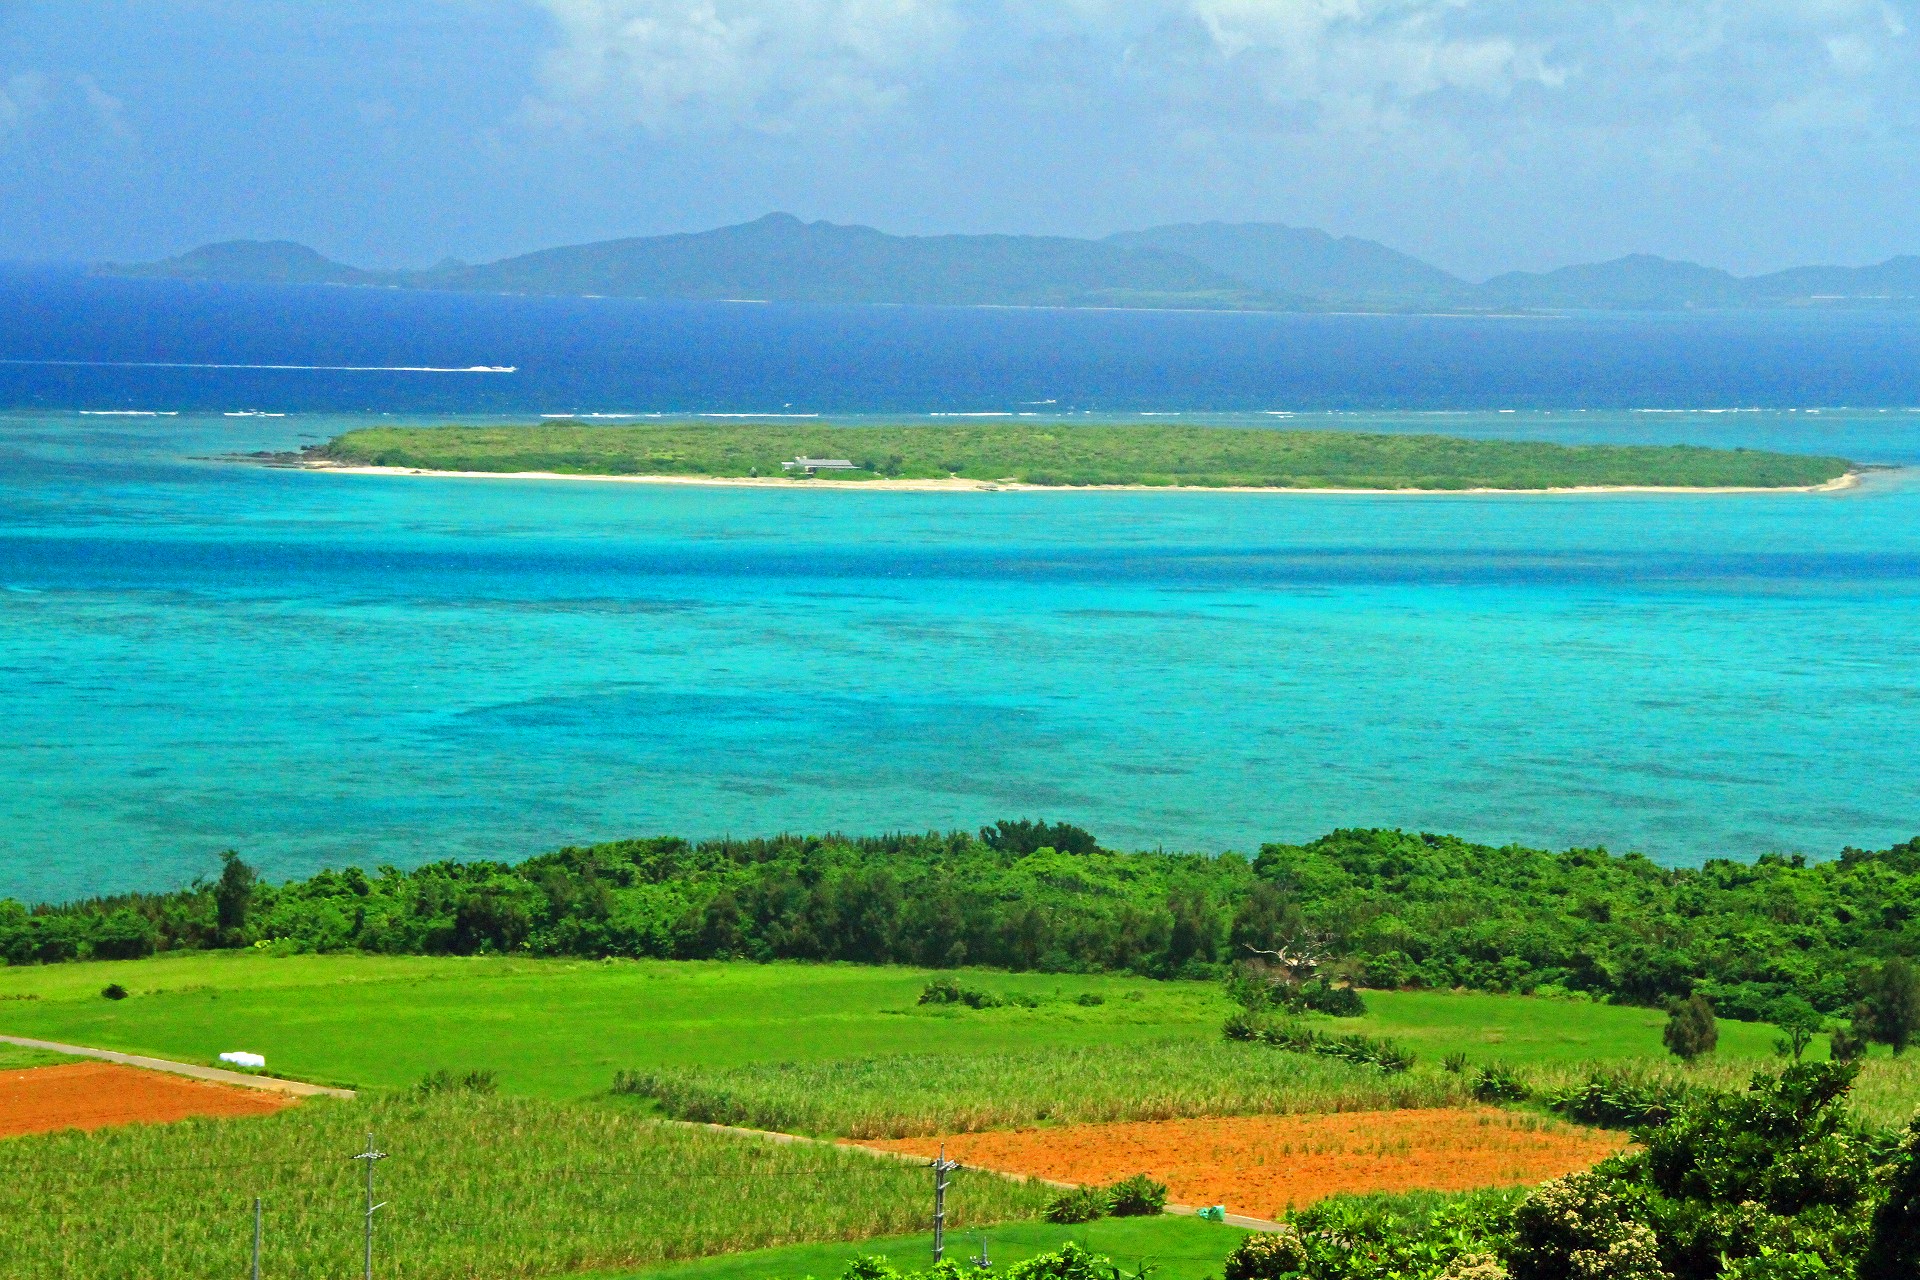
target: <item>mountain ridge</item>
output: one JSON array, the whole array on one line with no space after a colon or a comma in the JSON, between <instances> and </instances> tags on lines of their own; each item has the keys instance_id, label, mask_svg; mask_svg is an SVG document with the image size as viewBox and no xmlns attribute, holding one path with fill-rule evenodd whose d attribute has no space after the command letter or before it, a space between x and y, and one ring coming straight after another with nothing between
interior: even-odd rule
<instances>
[{"instance_id":1,"label":"mountain ridge","mask_svg":"<svg viewBox=\"0 0 1920 1280\"><path fill-rule=\"evenodd\" d=\"M1645 253L1540 272L1512 271L1476 284L1378 242L1276 223L1185 223L1093 238L1003 235L895 236L868 226L814 222L775 212L751 222L702 231L559 246L476 265L449 260L422 270L369 270L338 263L294 241L230 241L204 245L162 262L97 265L104 274L245 282L356 285L482 292L688 300L745 300L801 303L1077 307L1484 312L1518 310L1633 309L1658 310L1856 306L1920 306L1920 256L1902 255L1865 267L1805 266L1750 277Z\"/></svg>"}]
</instances>

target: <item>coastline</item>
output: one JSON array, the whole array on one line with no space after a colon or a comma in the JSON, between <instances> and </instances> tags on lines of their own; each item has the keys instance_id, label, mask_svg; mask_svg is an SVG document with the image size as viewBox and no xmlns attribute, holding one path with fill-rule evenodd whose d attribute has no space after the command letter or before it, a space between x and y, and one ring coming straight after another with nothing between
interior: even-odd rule
<instances>
[{"instance_id":1,"label":"coastline","mask_svg":"<svg viewBox=\"0 0 1920 1280\"><path fill-rule=\"evenodd\" d=\"M648 475L579 474L534 471L510 472L444 470L335 463L327 461L267 462L241 459L274 468L334 474L473 479L602 482L692 486L916 492L1149 492L1383 496L1512 495L1704 494L1718 495L1835 493L1859 487L1862 473L1854 470L1815 486L1662 486L1652 485L1570 486L1530 489L1478 488L1293 488L1264 486L1092 485L1043 485L963 479L882 479L851 481L815 478Z\"/></svg>"}]
</instances>

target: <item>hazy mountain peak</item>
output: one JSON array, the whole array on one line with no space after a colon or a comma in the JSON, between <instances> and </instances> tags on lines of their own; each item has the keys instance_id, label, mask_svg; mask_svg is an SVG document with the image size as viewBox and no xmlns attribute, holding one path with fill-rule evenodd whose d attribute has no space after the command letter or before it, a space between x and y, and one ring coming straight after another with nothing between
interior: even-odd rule
<instances>
[{"instance_id":1,"label":"hazy mountain peak","mask_svg":"<svg viewBox=\"0 0 1920 1280\"><path fill-rule=\"evenodd\" d=\"M275 283L346 283L364 280L369 274L329 259L305 245L290 241L233 240L204 245L173 258L154 263L111 267L116 273L125 274Z\"/></svg>"},{"instance_id":2,"label":"hazy mountain peak","mask_svg":"<svg viewBox=\"0 0 1920 1280\"><path fill-rule=\"evenodd\" d=\"M1208 222L1170 225L1093 240L1033 235L896 236L874 228L772 213L752 221L698 232L629 238L553 248L475 266L449 259L424 271L366 271L343 265L294 242L239 240L209 244L161 262L101 268L118 274L279 283L379 284L456 290L680 299L744 299L823 303L1324 309L1338 307L1383 310L1425 308L1465 310L1869 305L1910 306L1920 299L1920 256L1902 256L1868 267L1801 267L1744 280L1720 269L1643 252L1541 272L1512 271L1477 285L1374 241L1281 224Z\"/></svg>"},{"instance_id":3,"label":"hazy mountain peak","mask_svg":"<svg viewBox=\"0 0 1920 1280\"><path fill-rule=\"evenodd\" d=\"M1216 221L1162 226L1107 237L1109 242L1133 247L1150 247L1186 255L1224 274L1267 289L1310 296L1330 302L1438 301L1463 297L1469 288L1466 282L1430 264L1373 241L1352 237L1335 237L1322 230L1271 223L1226 223Z\"/></svg>"}]
</instances>

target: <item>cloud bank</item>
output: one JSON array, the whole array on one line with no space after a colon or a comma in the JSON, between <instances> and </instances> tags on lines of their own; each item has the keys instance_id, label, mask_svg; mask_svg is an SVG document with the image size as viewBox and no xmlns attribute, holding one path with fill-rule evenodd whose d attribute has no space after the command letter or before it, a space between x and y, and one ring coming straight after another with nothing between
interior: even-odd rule
<instances>
[{"instance_id":1,"label":"cloud bank","mask_svg":"<svg viewBox=\"0 0 1920 1280\"><path fill-rule=\"evenodd\" d=\"M1126 107L1152 127L1282 138L1405 139L1418 146L1494 148L1535 143L1543 131L1592 140L1630 134L1669 160L1737 142L1835 132L1888 135L1912 129L1917 65L1908 6L1876 0L1546 0L1022 0L543 0L559 39L542 69L541 115L590 127L643 129L661 135L894 127L919 105L967 86L999 86L1010 112L1046 93Z\"/></svg>"}]
</instances>

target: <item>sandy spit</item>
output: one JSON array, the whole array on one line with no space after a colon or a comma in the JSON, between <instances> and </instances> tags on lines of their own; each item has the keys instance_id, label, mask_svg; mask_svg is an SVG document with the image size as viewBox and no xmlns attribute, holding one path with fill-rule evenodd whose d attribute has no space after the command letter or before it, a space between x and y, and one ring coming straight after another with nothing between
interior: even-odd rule
<instances>
[{"instance_id":1,"label":"sandy spit","mask_svg":"<svg viewBox=\"0 0 1920 1280\"><path fill-rule=\"evenodd\" d=\"M286 468L346 475L375 475L475 479L606 482L715 487L935 492L1036 492L1059 493L1111 492L1248 493L1280 495L1404 495L1437 496L1505 494L1536 495L1672 494L1768 494L1833 493L1859 486L1859 474L1853 471L1819 485L1770 487L1707 487L1638 485L1557 487L1538 489L1440 489L1286 488L1258 486L1043 485L959 479L798 480L786 477L719 477L573 474L548 472L503 472L436 470L310 462L268 464Z\"/></svg>"}]
</instances>

